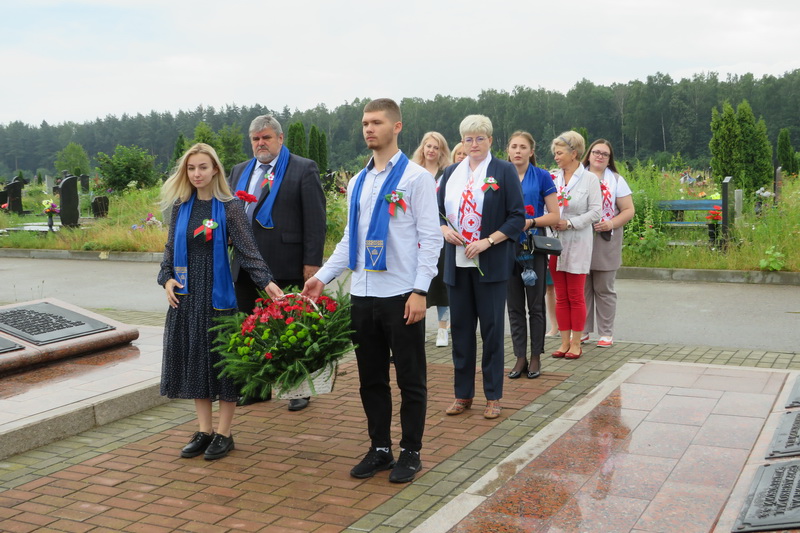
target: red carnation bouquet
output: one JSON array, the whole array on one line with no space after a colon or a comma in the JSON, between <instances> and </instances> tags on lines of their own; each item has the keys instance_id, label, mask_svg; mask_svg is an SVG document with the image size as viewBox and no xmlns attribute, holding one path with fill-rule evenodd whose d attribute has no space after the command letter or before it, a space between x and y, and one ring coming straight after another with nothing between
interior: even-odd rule
<instances>
[{"instance_id":1,"label":"red carnation bouquet","mask_svg":"<svg viewBox=\"0 0 800 533\"><path fill-rule=\"evenodd\" d=\"M280 397L287 398L320 394L331 391L338 361L352 349L350 305L349 295L341 293L341 289L334 298L323 294L315 304L299 294L289 294L277 301L263 297L256 300L256 306L250 314L241 313L216 319L220 323L211 330L218 332L214 349L223 356L217 366L221 368L220 377L231 377L241 388L242 396L265 399L275 387Z\"/></svg>"}]
</instances>

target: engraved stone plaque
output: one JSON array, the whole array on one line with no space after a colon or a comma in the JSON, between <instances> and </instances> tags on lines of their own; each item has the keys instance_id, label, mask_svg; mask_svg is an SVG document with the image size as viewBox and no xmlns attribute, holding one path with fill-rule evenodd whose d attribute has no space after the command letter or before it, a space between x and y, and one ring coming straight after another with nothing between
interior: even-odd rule
<instances>
[{"instance_id":1,"label":"engraved stone plaque","mask_svg":"<svg viewBox=\"0 0 800 533\"><path fill-rule=\"evenodd\" d=\"M776 430L769 448L767 459L778 457L783 457L800 455L800 411L787 412L781 417L779 426Z\"/></svg>"},{"instance_id":2,"label":"engraved stone plaque","mask_svg":"<svg viewBox=\"0 0 800 533\"><path fill-rule=\"evenodd\" d=\"M800 375L795 381L795 383L790 393L787 401L786 408L800 407Z\"/></svg>"},{"instance_id":3,"label":"engraved stone plaque","mask_svg":"<svg viewBox=\"0 0 800 533\"><path fill-rule=\"evenodd\" d=\"M15 343L10 340L0 337L0 354L12 351L23 349L24 347L20 345Z\"/></svg>"},{"instance_id":4,"label":"engraved stone plaque","mask_svg":"<svg viewBox=\"0 0 800 533\"><path fill-rule=\"evenodd\" d=\"M800 480L800 461L791 461L767 464L759 468L750 487L741 512L731 532L773 531L787 529L794 529L800 527L800 492L797 487Z\"/></svg>"},{"instance_id":5,"label":"engraved stone plaque","mask_svg":"<svg viewBox=\"0 0 800 533\"><path fill-rule=\"evenodd\" d=\"M36 345L43 345L104 331L115 329L114 327L81 314L46 302L38 303L3 309L0 313L0 331L19 338Z\"/></svg>"}]
</instances>

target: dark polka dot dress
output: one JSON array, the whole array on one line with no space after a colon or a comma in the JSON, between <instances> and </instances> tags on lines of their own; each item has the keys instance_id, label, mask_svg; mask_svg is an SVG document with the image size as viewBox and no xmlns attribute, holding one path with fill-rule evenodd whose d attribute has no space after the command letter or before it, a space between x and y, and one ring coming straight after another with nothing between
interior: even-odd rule
<instances>
[{"instance_id":1,"label":"dark polka dot dress","mask_svg":"<svg viewBox=\"0 0 800 533\"><path fill-rule=\"evenodd\" d=\"M211 211L212 202L195 199L186 232L188 264L189 294L179 296L178 308L168 308L165 326L161 385L160 394L170 398L236 401L239 395L239 389L230 378L218 378L220 369L213 366L221 359L219 353L210 351L217 333L209 333L209 329L215 325L214 317L233 314L236 310L214 310L212 303L213 277L213 241L206 241L202 236L193 238L194 230L202 224L203 220L212 218ZM265 287L273 277L258 251L242 200L235 199L225 203L227 232L243 267L259 287ZM179 206L174 205L168 240L157 282L163 286L173 275L174 232Z\"/></svg>"}]
</instances>

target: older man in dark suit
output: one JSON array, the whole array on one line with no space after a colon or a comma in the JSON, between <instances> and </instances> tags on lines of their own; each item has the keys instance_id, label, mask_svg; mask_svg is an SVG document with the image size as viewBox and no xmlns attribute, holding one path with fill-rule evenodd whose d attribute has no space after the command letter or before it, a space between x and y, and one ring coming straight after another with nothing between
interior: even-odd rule
<instances>
[{"instance_id":1,"label":"older man in dark suit","mask_svg":"<svg viewBox=\"0 0 800 533\"><path fill-rule=\"evenodd\" d=\"M270 115L255 117L249 126L249 136L255 158L233 167L228 180L233 191L244 191L256 197L257 201L247 205L247 212L253 223L253 231L262 256L269 265L277 284L283 289L292 286L302 287L307 279L314 275L322 264L326 230L326 202L317 165L314 161L291 154L283 144L284 137L280 123ZM232 266L239 310L250 313L254 307L258 289L246 271L240 269L235 259ZM289 401L289 410L299 410L308 406L308 398Z\"/></svg>"}]
</instances>

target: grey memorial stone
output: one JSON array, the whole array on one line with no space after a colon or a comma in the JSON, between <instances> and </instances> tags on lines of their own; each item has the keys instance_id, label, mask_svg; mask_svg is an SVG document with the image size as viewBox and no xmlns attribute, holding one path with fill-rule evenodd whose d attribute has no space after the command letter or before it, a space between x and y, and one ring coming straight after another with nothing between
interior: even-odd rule
<instances>
[{"instance_id":1,"label":"grey memorial stone","mask_svg":"<svg viewBox=\"0 0 800 533\"><path fill-rule=\"evenodd\" d=\"M68 176L62 180L60 187L60 195L61 199L60 210L60 215L62 226L67 227L77 227L80 215L79 210L79 198L77 185L78 184L76 176Z\"/></svg>"},{"instance_id":2,"label":"grey memorial stone","mask_svg":"<svg viewBox=\"0 0 800 533\"><path fill-rule=\"evenodd\" d=\"M44 302L3 309L0 313L0 331L35 345L42 345L115 329L114 327L102 322L50 303Z\"/></svg>"},{"instance_id":3,"label":"grey memorial stone","mask_svg":"<svg viewBox=\"0 0 800 533\"><path fill-rule=\"evenodd\" d=\"M108 197L104 196L97 196L92 200L91 205L92 210L94 218L99 218L107 216L109 207L109 201Z\"/></svg>"},{"instance_id":4,"label":"grey memorial stone","mask_svg":"<svg viewBox=\"0 0 800 533\"><path fill-rule=\"evenodd\" d=\"M8 352L13 351L24 349L24 347L6 338L0 337L0 354Z\"/></svg>"},{"instance_id":5,"label":"grey memorial stone","mask_svg":"<svg viewBox=\"0 0 800 533\"><path fill-rule=\"evenodd\" d=\"M55 185L55 181L54 177L49 175L45 175L45 190L48 191L52 192Z\"/></svg>"},{"instance_id":6,"label":"grey memorial stone","mask_svg":"<svg viewBox=\"0 0 800 533\"><path fill-rule=\"evenodd\" d=\"M800 455L800 411L785 412L779 421L779 425L774 434L773 439L769 447L767 458L794 456Z\"/></svg>"},{"instance_id":7,"label":"grey memorial stone","mask_svg":"<svg viewBox=\"0 0 800 533\"><path fill-rule=\"evenodd\" d=\"M794 385L787 399L786 408L800 407L800 375L795 380Z\"/></svg>"},{"instance_id":8,"label":"grey memorial stone","mask_svg":"<svg viewBox=\"0 0 800 533\"><path fill-rule=\"evenodd\" d=\"M22 193L23 183L16 180L5 186L5 191L8 196L7 200L8 204L8 210L13 213L20 215L23 213L22 200Z\"/></svg>"},{"instance_id":9,"label":"grey memorial stone","mask_svg":"<svg viewBox=\"0 0 800 533\"><path fill-rule=\"evenodd\" d=\"M800 481L800 461L789 461L773 463L761 466L756 472L741 512L734 525L732 532L775 531L789 529L795 529L800 527L800 491L798 491L798 481Z\"/></svg>"}]
</instances>

